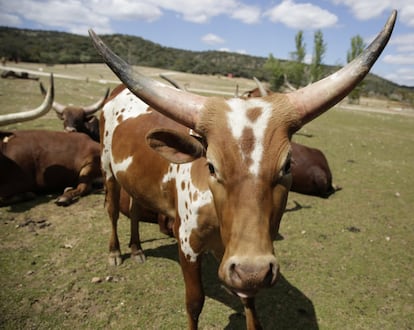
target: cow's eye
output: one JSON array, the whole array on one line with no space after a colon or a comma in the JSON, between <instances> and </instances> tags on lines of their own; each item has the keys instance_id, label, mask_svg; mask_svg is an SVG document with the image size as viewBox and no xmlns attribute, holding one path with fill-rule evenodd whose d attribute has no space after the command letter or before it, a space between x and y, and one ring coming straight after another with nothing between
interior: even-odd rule
<instances>
[{"instance_id":1,"label":"cow's eye","mask_svg":"<svg viewBox=\"0 0 414 330\"><path fill-rule=\"evenodd\" d=\"M291 173L291 159L292 158L288 157L285 162L279 173L279 178L280 178Z\"/></svg>"},{"instance_id":2,"label":"cow's eye","mask_svg":"<svg viewBox=\"0 0 414 330\"><path fill-rule=\"evenodd\" d=\"M208 166L208 168L211 176L215 176L216 174L216 172L213 164L209 163L207 164Z\"/></svg>"},{"instance_id":3,"label":"cow's eye","mask_svg":"<svg viewBox=\"0 0 414 330\"><path fill-rule=\"evenodd\" d=\"M291 160L289 156L289 159L286 161L283 169L284 175L289 174L291 171Z\"/></svg>"}]
</instances>

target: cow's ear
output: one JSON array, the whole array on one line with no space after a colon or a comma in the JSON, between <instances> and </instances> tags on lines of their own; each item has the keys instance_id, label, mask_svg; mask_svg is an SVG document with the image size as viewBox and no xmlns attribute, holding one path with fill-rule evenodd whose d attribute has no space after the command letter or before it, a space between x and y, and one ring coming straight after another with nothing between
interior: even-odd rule
<instances>
[{"instance_id":1,"label":"cow's ear","mask_svg":"<svg viewBox=\"0 0 414 330\"><path fill-rule=\"evenodd\" d=\"M148 133L146 139L149 146L166 159L171 162L179 164L190 162L205 155L205 149L200 141L186 133L165 129L154 129Z\"/></svg>"}]
</instances>

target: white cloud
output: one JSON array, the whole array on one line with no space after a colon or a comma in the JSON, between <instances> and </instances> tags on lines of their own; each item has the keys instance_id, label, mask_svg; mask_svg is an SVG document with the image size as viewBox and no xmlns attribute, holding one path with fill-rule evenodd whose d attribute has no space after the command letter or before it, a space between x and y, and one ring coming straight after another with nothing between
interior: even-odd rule
<instances>
[{"instance_id":1,"label":"white cloud","mask_svg":"<svg viewBox=\"0 0 414 330\"><path fill-rule=\"evenodd\" d=\"M18 16L10 14L0 13L0 25L7 26L20 26L21 24L21 20Z\"/></svg>"},{"instance_id":2,"label":"white cloud","mask_svg":"<svg viewBox=\"0 0 414 330\"><path fill-rule=\"evenodd\" d=\"M104 17L98 13L98 10L94 10L89 6L94 4L94 1L84 4L80 1L74 0L64 1L52 0L42 1L23 0L19 1L1 1L2 11L11 15L15 15L34 22L40 27L62 28L70 32L86 34L89 26L98 27L97 31L102 32L102 31L109 32L111 31L108 18Z\"/></svg>"},{"instance_id":3,"label":"white cloud","mask_svg":"<svg viewBox=\"0 0 414 330\"><path fill-rule=\"evenodd\" d=\"M225 15L248 24L255 23L260 19L260 9L256 6L246 5L237 0L206 0L202 1L186 0L147 0L152 4L156 5L161 9L173 11L181 15L184 20L196 23L206 23L214 17L221 15Z\"/></svg>"},{"instance_id":4,"label":"white cloud","mask_svg":"<svg viewBox=\"0 0 414 330\"><path fill-rule=\"evenodd\" d=\"M210 33L208 34L203 36L202 39L203 42L210 45L216 45L225 43L225 40L222 38L214 34Z\"/></svg>"},{"instance_id":5,"label":"white cloud","mask_svg":"<svg viewBox=\"0 0 414 330\"><path fill-rule=\"evenodd\" d=\"M414 52L414 33L409 33L411 34L396 35L392 37L389 43L396 46L398 52Z\"/></svg>"},{"instance_id":6,"label":"white cloud","mask_svg":"<svg viewBox=\"0 0 414 330\"><path fill-rule=\"evenodd\" d=\"M156 3L149 1L142 1L120 0L92 0L91 3L90 8L100 14L114 19L125 20L141 20L149 22L153 22L160 18L163 14L161 9Z\"/></svg>"},{"instance_id":7,"label":"white cloud","mask_svg":"<svg viewBox=\"0 0 414 330\"><path fill-rule=\"evenodd\" d=\"M342 4L350 8L352 12L355 17L361 20L367 20L378 16L386 9L390 6L391 2L388 0L362 0L364 1L358 0L333 0L333 3L338 4Z\"/></svg>"},{"instance_id":8,"label":"white cloud","mask_svg":"<svg viewBox=\"0 0 414 330\"><path fill-rule=\"evenodd\" d=\"M338 19L337 16L321 8L310 3L296 3L291 0L283 0L280 4L265 12L265 14L273 23L281 23L291 28L298 29L318 29L333 26L337 23Z\"/></svg>"},{"instance_id":9,"label":"white cloud","mask_svg":"<svg viewBox=\"0 0 414 330\"><path fill-rule=\"evenodd\" d=\"M394 81L401 85L412 86L414 86L414 69L410 68L402 68L384 76L385 78L389 80Z\"/></svg>"},{"instance_id":10,"label":"white cloud","mask_svg":"<svg viewBox=\"0 0 414 330\"><path fill-rule=\"evenodd\" d=\"M414 26L414 2L411 0L354 0L331 0L335 4L341 4L349 7L353 15L358 19L362 20L366 20L377 17L384 13L390 12L394 9L397 9L399 13L399 20L408 26Z\"/></svg>"},{"instance_id":11,"label":"white cloud","mask_svg":"<svg viewBox=\"0 0 414 330\"><path fill-rule=\"evenodd\" d=\"M400 54L388 55L384 56L383 62L389 64L408 65L414 65L414 53L403 53L405 54Z\"/></svg>"},{"instance_id":12,"label":"white cloud","mask_svg":"<svg viewBox=\"0 0 414 330\"><path fill-rule=\"evenodd\" d=\"M258 23L260 21L261 13L260 9L258 7L241 5L231 14L231 17L238 20L242 21L243 23L250 24Z\"/></svg>"},{"instance_id":13,"label":"white cloud","mask_svg":"<svg viewBox=\"0 0 414 330\"><path fill-rule=\"evenodd\" d=\"M403 7L401 7L400 13L401 21L408 26L413 27L414 27L414 2L412 1L411 0L409 5L408 3Z\"/></svg>"},{"instance_id":14,"label":"white cloud","mask_svg":"<svg viewBox=\"0 0 414 330\"><path fill-rule=\"evenodd\" d=\"M224 15L247 24L259 22L261 12L258 6L245 5L240 0L206 0L202 1L186 0L72 0L63 1L59 0L26 0L12 1L0 0L1 9L0 20L1 25L20 26L20 19L26 19L34 22L41 27L49 27L65 29L69 32L86 34L87 27L93 26L98 33L113 33L110 19L121 20L132 20L152 22L158 20L167 11L173 11L184 20L196 23L205 23L217 16Z\"/></svg>"}]
</instances>

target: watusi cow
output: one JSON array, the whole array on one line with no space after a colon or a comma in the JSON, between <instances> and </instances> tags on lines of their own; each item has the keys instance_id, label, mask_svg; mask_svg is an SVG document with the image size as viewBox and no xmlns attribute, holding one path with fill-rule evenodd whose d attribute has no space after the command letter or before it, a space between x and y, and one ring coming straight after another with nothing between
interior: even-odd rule
<instances>
[{"instance_id":1,"label":"watusi cow","mask_svg":"<svg viewBox=\"0 0 414 330\"><path fill-rule=\"evenodd\" d=\"M93 104L88 106L80 106L68 105L66 106L55 101L53 103L53 108L57 114L62 121L63 119L64 129L69 132L79 132L84 133L90 136L95 141L99 142L99 121L94 114L102 108L109 93L109 87L105 93L104 97L99 100ZM45 89L40 82L40 87L42 94L45 94Z\"/></svg>"},{"instance_id":2,"label":"watusi cow","mask_svg":"<svg viewBox=\"0 0 414 330\"><path fill-rule=\"evenodd\" d=\"M89 193L95 180L102 180L102 175L100 163L100 145L82 133L71 133L42 130L23 130L21 131L0 131L0 205L6 205L24 200L38 193L55 192L64 190L63 194L56 199L57 205L69 205L79 197ZM53 81L53 76L51 76L51 83L42 106L32 111L27 111L23 120L28 120L40 115L52 107L54 86ZM22 121L22 113L0 116L0 126L3 125Z\"/></svg>"},{"instance_id":3,"label":"watusi cow","mask_svg":"<svg viewBox=\"0 0 414 330\"><path fill-rule=\"evenodd\" d=\"M205 300L201 280L201 259L204 252L211 251L220 261L218 275L225 285L240 298L244 305L247 329L259 329L260 324L255 307L254 298L258 290L275 285L280 270L275 256L273 241L278 231L291 183L290 164L291 152L290 139L292 134L339 102L364 78L383 50L391 35L396 17L394 10L384 28L371 44L354 60L330 76L288 94L273 94L266 97L245 99L235 98L227 100L219 97L206 97L178 90L142 75L111 51L91 29L90 34L95 46L113 71L129 89L119 90L104 107L101 122L102 163L106 188L106 207L112 223L117 224L120 188L124 188L132 198L131 217L138 220L143 208L174 218L174 234L178 242L179 259L185 283L188 324L190 329L195 329ZM111 251L111 257L116 264L120 254L118 245L116 250ZM201 141L189 135L190 128L202 137ZM131 97L131 92L139 97L143 102ZM147 104L157 111L149 111ZM171 118L162 117L158 112Z\"/></svg>"}]
</instances>

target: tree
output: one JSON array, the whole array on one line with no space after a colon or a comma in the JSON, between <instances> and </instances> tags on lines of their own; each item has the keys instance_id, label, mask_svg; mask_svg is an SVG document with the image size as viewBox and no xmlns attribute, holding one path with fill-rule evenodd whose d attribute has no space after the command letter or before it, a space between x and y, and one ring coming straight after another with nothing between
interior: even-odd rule
<instances>
[{"instance_id":1,"label":"tree","mask_svg":"<svg viewBox=\"0 0 414 330\"><path fill-rule=\"evenodd\" d=\"M361 36L359 35L355 35L357 36L352 37L351 42L351 48L347 53L347 60L348 64L350 62L363 52L364 48L365 48L365 44Z\"/></svg>"},{"instance_id":2,"label":"tree","mask_svg":"<svg viewBox=\"0 0 414 330\"><path fill-rule=\"evenodd\" d=\"M314 33L314 47L312 61L310 68L310 83L314 81L320 80L322 75L322 63L324 55L326 51L326 45L323 40L323 33L319 30Z\"/></svg>"},{"instance_id":3,"label":"tree","mask_svg":"<svg viewBox=\"0 0 414 330\"><path fill-rule=\"evenodd\" d=\"M279 60L275 58L272 54L270 54L263 67L265 71L270 72L270 80L271 90L275 90L275 91L279 90L282 86L284 81L283 69Z\"/></svg>"},{"instance_id":4,"label":"tree","mask_svg":"<svg viewBox=\"0 0 414 330\"><path fill-rule=\"evenodd\" d=\"M287 67L287 71L285 76L288 81L297 87L299 87L303 85L305 81L305 65L304 61L306 56L306 45L303 39L303 30L299 30L295 37L295 44L296 50L290 53L290 55L292 62L289 63Z\"/></svg>"},{"instance_id":5,"label":"tree","mask_svg":"<svg viewBox=\"0 0 414 330\"><path fill-rule=\"evenodd\" d=\"M351 38L351 48L348 50L347 55L347 60L348 64L350 62L363 52L364 48L365 48L365 44L361 36L357 35ZM349 95L348 93L348 99L349 103L358 104L359 104L360 100L361 93L364 87L364 83L362 80L352 91Z\"/></svg>"}]
</instances>

